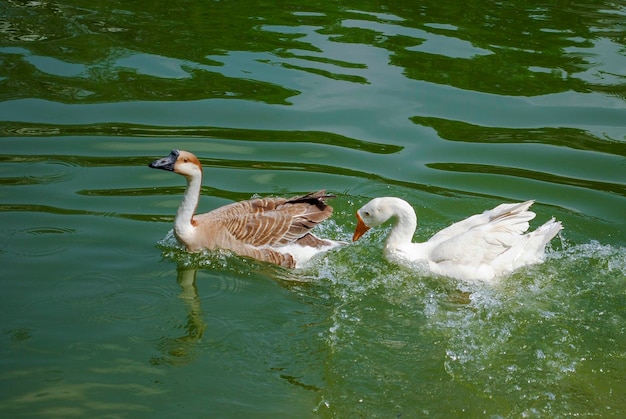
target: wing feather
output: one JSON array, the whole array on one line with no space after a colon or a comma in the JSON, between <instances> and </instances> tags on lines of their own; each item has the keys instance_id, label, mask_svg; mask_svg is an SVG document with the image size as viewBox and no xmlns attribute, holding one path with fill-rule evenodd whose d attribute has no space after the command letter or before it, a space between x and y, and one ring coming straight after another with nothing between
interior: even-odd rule
<instances>
[{"instance_id":1,"label":"wing feather","mask_svg":"<svg viewBox=\"0 0 626 419\"><path fill-rule=\"evenodd\" d=\"M236 240L242 243L258 247L267 246L281 246L296 242L309 234L311 229L332 215L332 209L324 200L335 197L321 191L289 199L281 198L261 198L238 202L224 206L203 215L211 218L210 222L217 228L218 224ZM306 238L308 243L310 238Z\"/></svg>"},{"instance_id":2,"label":"wing feather","mask_svg":"<svg viewBox=\"0 0 626 419\"><path fill-rule=\"evenodd\" d=\"M518 243L522 236L529 229L529 221L535 217L535 213L528 210L534 201L528 201L518 204L503 204L493 209L467 219L448 229L456 234L436 235L441 241L435 245L431 253L432 260L439 262L449 261L459 264L479 265L491 261Z\"/></svg>"}]
</instances>

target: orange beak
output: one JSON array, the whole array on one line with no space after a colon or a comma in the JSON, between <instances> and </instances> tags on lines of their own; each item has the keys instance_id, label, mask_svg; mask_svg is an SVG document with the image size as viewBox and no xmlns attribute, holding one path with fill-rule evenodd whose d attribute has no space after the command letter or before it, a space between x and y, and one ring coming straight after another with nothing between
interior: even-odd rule
<instances>
[{"instance_id":1,"label":"orange beak","mask_svg":"<svg viewBox=\"0 0 626 419\"><path fill-rule=\"evenodd\" d=\"M366 233L370 228L363 221L361 217L357 211L356 216L358 221L357 224L352 240L355 241L362 237L364 233Z\"/></svg>"}]
</instances>

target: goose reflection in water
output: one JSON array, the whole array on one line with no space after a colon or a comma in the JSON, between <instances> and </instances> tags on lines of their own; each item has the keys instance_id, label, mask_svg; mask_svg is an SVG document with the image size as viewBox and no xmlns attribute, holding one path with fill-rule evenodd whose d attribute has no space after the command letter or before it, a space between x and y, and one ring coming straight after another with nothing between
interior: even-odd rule
<instances>
[{"instance_id":1,"label":"goose reflection in water","mask_svg":"<svg viewBox=\"0 0 626 419\"><path fill-rule=\"evenodd\" d=\"M164 337L159 340L157 348L163 355L152 359L151 364L156 365L166 364L175 365L183 365L195 359L197 347L202 338L204 333L208 326L202 317L202 312L196 284L196 279L197 269L186 267L179 267L177 271L177 281L181 288L179 296L184 303L187 311L187 322L184 328L185 333L181 336L176 338Z\"/></svg>"}]
</instances>

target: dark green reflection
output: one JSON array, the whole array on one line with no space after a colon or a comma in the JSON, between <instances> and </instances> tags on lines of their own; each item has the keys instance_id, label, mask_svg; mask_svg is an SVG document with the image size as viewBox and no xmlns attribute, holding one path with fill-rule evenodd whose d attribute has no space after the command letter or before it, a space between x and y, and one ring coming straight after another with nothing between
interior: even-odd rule
<instances>
[{"instance_id":1,"label":"dark green reflection","mask_svg":"<svg viewBox=\"0 0 626 419\"><path fill-rule=\"evenodd\" d=\"M0 137L5 136L10 137L25 136L29 137L38 136L115 136L181 138L219 138L235 140L279 143L284 142L321 144L360 150L378 154L392 154L401 151L403 147L391 144L377 143L351 138L330 132L306 131L254 130L249 129L206 127L164 127L126 124L57 125L0 122Z\"/></svg>"},{"instance_id":2,"label":"dark green reflection","mask_svg":"<svg viewBox=\"0 0 626 419\"><path fill-rule=\"evenodd\" d=\"M417 2L407 0L389 3L345 1L337 2L325 1L305 5L298 1L286 1L279 8L272 2L134 1L77 1L58 3L10 2L1 9L8 22L0 31L0 100L34 97L69 103L87 103L144 100L189 100L233 97L273 104L289 104L289 98L302 93L283 84L263 81L263 75L241 72L235 76L220 74L221 58L233 52L249 52L277 58L281 67L351 83L371 83L367 74L342 74L318 67L320 63L362 71L370 67L366 62L332 59L326 45L318 45L293 27L325 36L325 41L382 47L390 52L390 64L401 67L407 77L469 90L506 95L532 96L567 91L608 93L622 98L626 97L626 84L619 70L586 74L589 69L602 65L603 58L590 53L600 38L612 42L616 53L624 47L623 14L611 1L593 0L583 3L540 3L529 1L506 3L496 1L440 2L432 0ZM176 67L178 77L142 73L137 67L125 65L123 60L134 57L156 59L162 66ZM57 64L75 67L67 76L40 68L34 62L41 57L58 60ZM454 53L460 43L477 54ZM297 14L302 10L319 13Z\"/></svg>"},{"instance_id":3,"label":"dark green reflection","mask_svg":"<svg viewBox=\"0 0 626 419\"><path fill-rule=\"evenodd\" d=\"M460 121L449 120L440 118L415 116L411 118L414 123L435 129L441 138L451 141L504 144L509 143L537 143L567 147L575 149L585 150L622 156L626 156L626 143L609 139L596 137L581 129L563 127L555 128L547 127L530 129L524 128L488 127L476 125Z\"/></svg>"},{"instance_id":4,"label":"dark green reflection","mask_svg":"<svg viewBox=\"0 0 626 419\"><path fill-rule=\"evenodd\" d=\"M619 195L626 196L626 186L622 184L589 180L555 175L550 173L533 171L524 169L491 165L479 164L443 163L431 163L426 165L434 169L453 172L466 173L480 173L494 175L510 176L516 178L521 178L537 180L556 184L586 188L592 190L611 192Z\"/></svg>"}]
</instances>

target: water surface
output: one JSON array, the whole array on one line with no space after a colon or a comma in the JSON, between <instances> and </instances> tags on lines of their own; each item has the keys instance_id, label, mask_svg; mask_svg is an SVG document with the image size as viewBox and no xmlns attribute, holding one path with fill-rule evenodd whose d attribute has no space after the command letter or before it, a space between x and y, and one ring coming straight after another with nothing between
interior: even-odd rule
<instances>
[{"instance_id":1,"label":"water surface","mask_svg":"<svg viewBox=\"0 0 626 419\"><path fill-rule=\"evenodd\" d=\"M626 413L626 183L626 8L619 2L378 2L311 2L95 1L28 2L0 1L0 205L1 326L0 412L6 417L144 416L293 417L619 417ZM515 272L495 286L464 283L391 266L380 252L388 227L372 231L358 243L324 255L302 270L290 271L226 254L188 255L171 236L172 220L184 189L183 178L146 167L152 159L166 155L173 147L193 151L203 163L205 176L200 211L259 195L290 196L324 188L336 195L334 217L317 231L321 236L350 241L356 209L373 197L389 195L405 198L416 208L421 223L414 240L422 240L451 223L504 202L536 199L533 229L554 215L566 228L550 245L546 263Z\"/></svg>"}]
</instances>

